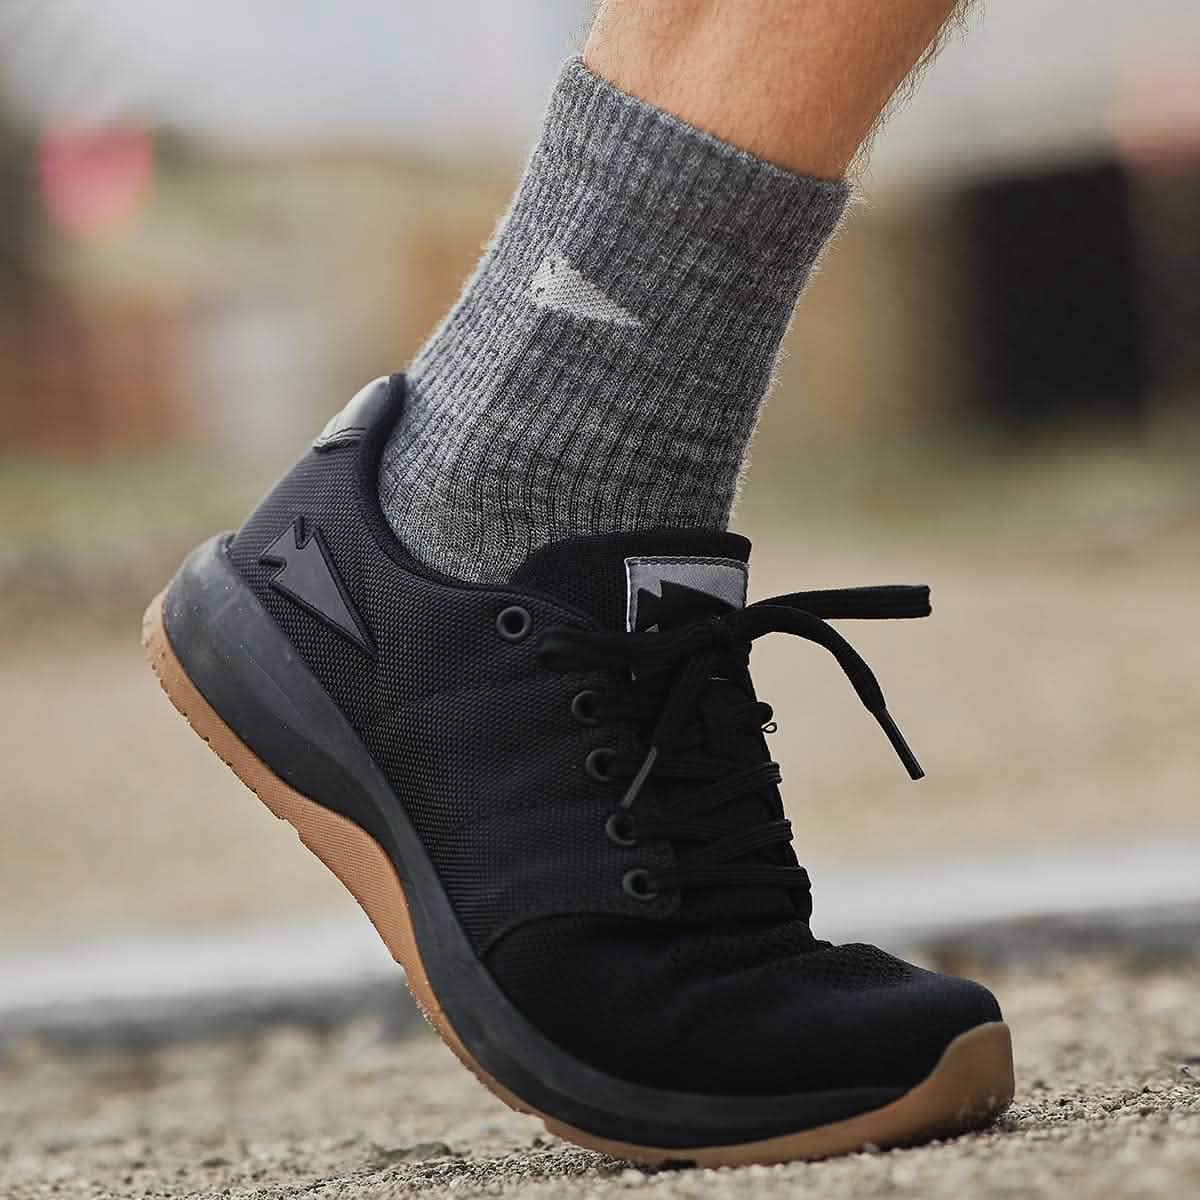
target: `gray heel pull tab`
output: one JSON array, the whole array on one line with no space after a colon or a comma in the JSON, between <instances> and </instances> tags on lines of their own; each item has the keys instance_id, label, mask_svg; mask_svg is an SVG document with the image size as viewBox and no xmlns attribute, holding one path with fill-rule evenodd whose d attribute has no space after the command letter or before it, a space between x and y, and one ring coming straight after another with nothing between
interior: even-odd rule
<instances>
[{"instance_id":1,"label":"gray heel pull tab","mask_svg":"<svg viewBox=\"0 0 1200 1200\"><path fill-rule=\"evenodd\" d=\"M388 396L391 377L385 376L376 379L361 388L349 401L327 424L311 445L315 451L324 451L355 443L361 439L383 410Z\"/></svg>"}]
</instances>

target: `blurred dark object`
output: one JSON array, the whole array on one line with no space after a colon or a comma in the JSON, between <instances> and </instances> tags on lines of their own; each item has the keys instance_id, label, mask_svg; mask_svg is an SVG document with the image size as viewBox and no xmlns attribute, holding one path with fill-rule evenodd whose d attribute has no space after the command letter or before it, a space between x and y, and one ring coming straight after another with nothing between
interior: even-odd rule
<instances>
[{"instance_id":1,"label":"blurred dark object","mask_svg":"<svg viewBox=\"0 0 1200 1200\"><path fill-rule=\"evenodd\" d=\"M30 307L34 275L33 225L34 218L32 197L27 186L30 149L25 139L6 122L0 109L0 447L17 439L15 426L21 396L27 394L29 360L26 351L30 333Z\"/></svg>"},{"instance_id":2,"label":"blurred dark object","mask_svg":"<svg viewBox=\"0 0 1200 1200\"><path fill-rule=\"evenodd\" d=\"M980 400L1002 428L1026 432L1058 425L1103 424L1138 428L1166 408L1200 409L1200 342L1195 333L1200 316L1200 156L1170 172L1136 171L1111 158L987 182L967 189L960 201L972 280L972 340L977 357Z\"/></svg>"},{"instance_id":3,"label":"blurred dark object","mask_svg":"<svg viewBox=\"0 0 1200 1200\"><path fill-rule=\"evenodd\" d=\"M1129 178L1116 162L1100 161L989 181L966 190L962 200L974 283L974 339L978 361L979 397L1004 428L1026 430L1069 422L1141 422L1147 373Z\"/></svg>"}]
</instances>

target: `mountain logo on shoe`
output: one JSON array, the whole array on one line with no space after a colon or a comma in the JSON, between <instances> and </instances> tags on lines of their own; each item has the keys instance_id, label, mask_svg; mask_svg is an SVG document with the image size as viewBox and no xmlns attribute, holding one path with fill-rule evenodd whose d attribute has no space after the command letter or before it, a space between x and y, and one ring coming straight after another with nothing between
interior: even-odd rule
<instances>
[{"instance_id":1,"label":"mountain logo on shoe","mask_svg":"<svg viewBox=\"0 0 1200 1200\"><path fill-rule=\"evenodd\" d=\"M627 582L627 630L636 632L662 630L676 627L710 615L717 615L745 606L748 582L748 569L745 563L735 559L689 556L633 557L625 559Z\"/></svg>"},{"instance_id":2,"label":"mountain logo on shoe","mask_svg":"<svg viewBox=\"0 0 1200 1200\"><path fill-rule=\"evenodd\" d=\"M279 568L269 582L270 587L299 605L315 617L345 637L368 655L374 655L374 644L345 587L334 566L320 530L314 525L309 530L303 517L299 517L260 554L259 563Z\"/></svg>"},{"instance_id":3,"label":"mountain logo on shoe","mask_svg":"<svg viewBox=\"0 0 1200 1200\"><path fill-rule=\"evenodd\" d=\"M612 325L635 328L641 326L641 321L612 299L595 283L571 265L562 253L551 252L544 257L530 281L530 298L535 306L565 313L583 319Z\"/></svg>"},{"instance_id":4,"label":"mountain logo on shoe","mask_svg":"<svg viewBox=\"0 0 1200 1200\"><path fill-rule=\"evenodd\" d=\"M664 629L686 624L709 615L733 610L734 606L714 596L668 580L662 580L660 596L647 589L640 589L635 600L638 631Z\"/></svg>"}]
</instances>

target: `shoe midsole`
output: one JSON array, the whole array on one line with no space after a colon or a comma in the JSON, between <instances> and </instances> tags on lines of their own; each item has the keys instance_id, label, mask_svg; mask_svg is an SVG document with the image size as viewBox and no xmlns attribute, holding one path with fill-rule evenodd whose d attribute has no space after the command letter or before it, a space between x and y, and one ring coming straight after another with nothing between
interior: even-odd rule
<instances>
[{"instance_id":1,"label":"shoe midsole","mask_svg":"<svg viewBox=\"0 0 1200 1200\"><path fill-rule=\"evenodd\" d=\"M300 794L354 822L382 846L403 885L424 969L448 1021L478 1064L496 1080L540 1112L605 1138L678 1149L754 1141L831 1123L889 1104L908 1090L900 1087L859 1088L772 1096L726 1096L657 1089L611 1076L557 1047L517 1010L477 957L402 804L354 730L229 560L227 535L218 535L197 548L180 568L164 597L163 622L171 647L190 680L221 718L270 770Z\"/></svg>"}]
</instances>

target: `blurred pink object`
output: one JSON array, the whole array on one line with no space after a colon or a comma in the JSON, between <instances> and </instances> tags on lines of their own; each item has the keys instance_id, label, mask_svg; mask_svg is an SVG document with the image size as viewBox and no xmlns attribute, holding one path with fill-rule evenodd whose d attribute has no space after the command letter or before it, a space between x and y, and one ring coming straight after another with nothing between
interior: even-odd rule
<instances>
[{"instance_id":1,"label":"blurred pink object","mask_svg":"<svg viewBox=\"0 0 1200 1200\"><path fill-rule=\"evenodd\" d=\"M1128 55L1122 69L1112 116L1112 127L1119 154L1127 163L1144 172L1168 175L1190 171L1200 159L1200 73L1190 52L1157 47L1152 51L1141 50Z\"/></svg>"},{"instance_id":2,"label":"blurred pink object","mask_svg":"<svg viewBox=\"0 0 1200 1200\"><path fill-rule=\"evenodd\" d=\"M129 127L82 129L52 126L44 130L38 150L38 164L41 193L49 216L64 231L80 236L97 235L124 225L135 217L149 197L153 180L153 147L151 135L145 130Z\"/></svg>"}]
</instances>

